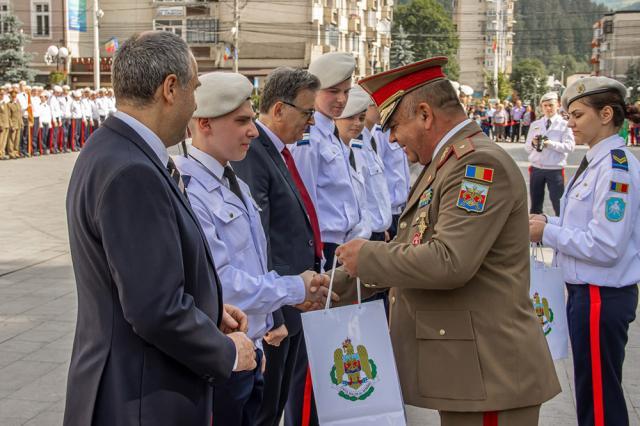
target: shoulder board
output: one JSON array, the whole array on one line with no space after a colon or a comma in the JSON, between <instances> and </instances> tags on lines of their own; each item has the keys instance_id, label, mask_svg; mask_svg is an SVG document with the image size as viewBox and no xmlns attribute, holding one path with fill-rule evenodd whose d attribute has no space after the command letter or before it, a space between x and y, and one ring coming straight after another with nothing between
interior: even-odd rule
<instances>
[{"instance_id":1,"label":"shoulder board","mask_svg":"<svg viewBox=\"0 0 640 426\"><path fill-rule=\"evenodd\" d=\"M466 155L474 151L475 149L470 137L461 142L458 142L452 145L453 151L455 155L458 160L462 158Z\"/></svg>"},{"instance_id":2,"label":"shoulder board","mask_svg":"<svg viewBox=\"0 0 640 426\"><path fill-rule=\"evenodd\" d=\"M360 143L352 143L351 146L352 148L356 148L361 149L363 148L363 145Z\"/></svg>"},{"instance_id":3,"label":"shoulder board","mask_svg":"<svg viewBox=\"0 0 640 426\"><path fill-rule=\"evenodd\" d=\"M618 169L628 171L629 167L628 164L628 160L625 151L621 149L615 149L611 151L612 167L614 169Z\"/></svg>"},{"instance_id":4,"label":"shoulder board","mask_svg":"<svg viewBox=\"0 0 640 426\"><path fill-rule=\"evenodd\" d=\"M310 145L310 143L309 139L302 139L296 143L296 146L299 146Z\"/></svg>"}]
</instances>

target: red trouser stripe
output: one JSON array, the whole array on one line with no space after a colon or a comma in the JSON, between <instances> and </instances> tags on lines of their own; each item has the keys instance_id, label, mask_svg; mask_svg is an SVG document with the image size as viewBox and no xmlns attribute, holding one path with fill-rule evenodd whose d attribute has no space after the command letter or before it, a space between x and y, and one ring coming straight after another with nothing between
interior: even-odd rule
<instances>
[{"instance_id":1,"label":"red trouser stripe","mask_svg":"<svg viewBox=\"0 0 640 426\"><path fill-rule=\"evenodd\" d=\"M600 333L599 326L600 322L601 306L600 290L598 286L589 285L590 301L590 340L592 380L593 393L594 415L594 426L604 426L603 394L602 381L601 359L600 350Z\"/></svg>"},{"instance_id":2,"label":"red trouser stripe","mask_svg":"<svg viewBox=\"0 0 640 426\"><path fill-rule=\"evenodd\" d=\"M312 386L311 375L309 367L308 366L306 375L304 391L302 413L302 426L309 426L310 422L311 410Z\"/></svg>"},{"instance_id":3,"label":"red trouser stripe","mask_svg":"<svg viewBox=\"0 0 640 426\"><path fill-rule=\"evenodd\" d=\"M483 426L498 426L498 412L485 412L483 416Z\"/></svg>"}]
</instances>

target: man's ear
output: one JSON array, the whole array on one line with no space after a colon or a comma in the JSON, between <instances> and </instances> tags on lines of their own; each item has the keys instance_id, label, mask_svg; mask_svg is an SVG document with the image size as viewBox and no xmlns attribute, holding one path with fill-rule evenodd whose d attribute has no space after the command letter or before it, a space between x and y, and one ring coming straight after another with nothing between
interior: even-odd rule
<instances>
[{"instance_id":1,"label":"man's ear","mask_svg":"<svg viewBox=\"0 0 640 426\"><path fill-rule=\"evenodd\" d=\"M283 107L284 109L284 105L283 103L278 101L272 107L272 112L271 116L276 120L279 121L283 118L284 114Z\"/></svg>"},{"instance_id":2,"label":"man's ear","mask_svg":"<svg viewBox=\"0 0 640 426\"><path fill-rule=\"evenodd\" d=\"M423 124L423 125L426 130L430 130L433 125L433 111L429 104L425 102L420 102L417 107L416 114Z\"/></svg>"},{"instance_id":3,"label":"man's ear","mask_svg":"<svg viewBox=\"0 0 640 426\"><path fill-rule=\"evenodd\" d=\"M158 89L162 91L161 95L164 99L169 105L173 105L177 101L178 93L177 88L178 90L179 80L175 74L169 74L165 79L161 88Z\"/></svg>"}]
</instances>

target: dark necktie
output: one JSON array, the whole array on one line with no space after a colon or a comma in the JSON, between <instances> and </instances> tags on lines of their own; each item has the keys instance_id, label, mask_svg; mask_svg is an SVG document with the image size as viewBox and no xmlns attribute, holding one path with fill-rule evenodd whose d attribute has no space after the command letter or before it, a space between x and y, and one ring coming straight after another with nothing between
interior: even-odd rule
<instances>
[{"instance_id":1,"label":"dark necktie","mask_svg":"<svg viewBox=\"0 0 640 426\"><path fill-rule=\"evenodd\" d=\"M370 140L370 145L371 143L372 148L376 154L378 153L377 149L377 145L374 137L372 136Z\"/></svg>"},{"instance_id":2,"label":"dark necktie","mask_svg":"<svg viewBox=\"0 0 640 426\"><path fill-rule=\"evenodd\" d=\"M350 147L349 149L349 163L352 168L356 171L357 171L355 157L352 149Z\"/></svg>"},{"instance_id":3,"label":"dark necktie","mask_svg":"<svg viewBox=\"0 0 640 426\"><path fill-rule=\"evenodd\" d=\"M545 129L548 130L550 128L551 124L551 120L549 119L548 118L546 122Z\"/></svg>"},{"instance_id":4,"label":"dark necktie","mask_svg":"<svg viewBox=\"0 0 640 426\"><path fill-rule=\"evenodd\" d=\"M175 182L179 189L186 198L187 194L185 185L181 175L171 157L170 156L167 165L167 170L172 178Z\"/></svg>"},{"instance_id":5,"label":"dark necktie","mask_svg":"<svg viewBox=\"0 0 640 426\"><path fill-rule=\"evenodd\" d=\"M229 182L229 189L244 203L244 199L241 192L236 175L232 168L228 165L224 167L224 171L223 175Z\"/></svg>"},{"instance_id":6,"label":"dark necktie","mask_svg":"<svg viewBox=\"0 0 640 426\"><path fill-rule=\"evenodd\" d=\"M585 155L582 160L578 168L574 178L571 183L571 186L568 188L566 192L568 193L568 191L572 188L574 184L578 179L580 175L584 172L590 162L587 159L586 155Z\"/></svg>"},{"instance_id":7,"label":"dark necktie","mask_svg":"<svg viewBox=\"0 0 640 426\"><path fill-rule=\"evenodd\" d=\"M289 150L285 147L282 151L285 163L303 201L309 219L311 224L314 240L314 245L315 255L317 259L322 259L323 247L321 239L321 235L316 211L309 194L298 171L293 158Z\"/></svg>"}]
</instances>

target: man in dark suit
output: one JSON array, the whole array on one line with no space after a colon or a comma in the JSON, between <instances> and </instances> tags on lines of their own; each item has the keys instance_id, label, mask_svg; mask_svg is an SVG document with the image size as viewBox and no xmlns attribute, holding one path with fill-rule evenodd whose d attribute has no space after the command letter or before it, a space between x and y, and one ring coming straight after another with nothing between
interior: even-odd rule
<instances>
[{"instance_id":1,"label":"man in dark suit","mask_svg":"<svg viewBox=\"0 0 640 426\"><path fill-rule=\"evenodd\" d=\"M194 90L199 85L196 62L182 39L170 33L157 31L134 36L121 47L113 63L113 80L119 109L90 139L76 162L67 194L67 211L71 252L78 291L78 318L68 381L64 425L210 425L212 405L211 384L224 382L233 371L255 369L254 346L241 330L246 330L246 316L236 308L222 304L222 296L212 257L201 229L185 195L183 182L167 152L167 147L174 145L184 137L188 121L195 109Z\"/></svg>"},{"instance_id":2,"label":"man in dark suit","mask_svg":"<svg viewBox=\"0 0 640 426\"><path fill-rule=\"evenodd\" d=\"M322 250L319 228L315 209L300 177L287 145L293 144L302 139L306 128L313 123L313 109L316 92L319 87L318 79L306 71L282 67L273 71L266 81L260 107L260 120L256 122L260 135L253 140L245 160L233 164L234 171L250 186L252 195L262 210L261 219L267 237L268 267L281 275L298 274L312 268L319 273ZM303 418L312 416L311 405L303 406L303 392L291 391L293 372L300 372L304 375L307 371L307 362L297 363L299 349L304 352L304 345L300 312L293 307L283 307L279 317L274 315L274 327L265 337L264 349L267 362L265 373L265 390L258 425L278 425L289 396L293 394L293 405L299 408L294 418L287 416L286 422L298 425L304 425Z\"/></svg>"}]
</instances>

